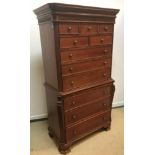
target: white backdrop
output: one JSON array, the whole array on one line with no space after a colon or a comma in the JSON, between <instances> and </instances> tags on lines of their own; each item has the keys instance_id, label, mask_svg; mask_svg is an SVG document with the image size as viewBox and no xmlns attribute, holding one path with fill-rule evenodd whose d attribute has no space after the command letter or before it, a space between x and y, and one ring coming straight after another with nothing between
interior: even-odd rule
<instances>
[{"instance_id":1,"label":"white backdrop","mask_svg":"<svg viewBox=\"0 0 155 155\"><path fill-rule=\"evenodd\" d=\"M54 2L83 5L94 6L99 7L120 9L120 11L117 16L116 21L115 27L114 38L113 57L112 76L115 81L116 90L113 103L113 106L117 106L124 105L124 79L123 75L124 75L123 69L124 65L123 61L124 55L124 23L124 19L123 0L85 0L81 1L73 0L36 0L38 1L34 0L31 3L31 11L30 15L31 19L30 36L31 43L30 48L31 53L30 54L30 79L31 83L30 90L30 115L31 119L34 119L46 117L47 115L46 103L44 86L43 85L44 81L42 56L41 51L41 46L40 39L39 28L36 16L35 15L32 10L33 10L47 3Z\"/></svg>"}]
</instances>

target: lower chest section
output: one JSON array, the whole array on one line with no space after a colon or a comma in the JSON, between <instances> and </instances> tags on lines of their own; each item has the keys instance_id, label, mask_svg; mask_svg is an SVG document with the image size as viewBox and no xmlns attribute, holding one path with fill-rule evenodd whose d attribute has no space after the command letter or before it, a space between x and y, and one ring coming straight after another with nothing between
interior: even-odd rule
<instances>
[{"instance_id":1,"label":"lower chest section","mask_svg":"<svg viewBox=\"0 0 155 155\"><path fill-rule=\"evenodd\" d=\"M64 119L66 138L67 141L74 141L98 129L102 127L108 127L111 121L111 115L112 95L112 84L107 84L109 85L103 85L78 92L72 94L65 97L63 102L64 106Z\"/></svg>"}]
</instances>

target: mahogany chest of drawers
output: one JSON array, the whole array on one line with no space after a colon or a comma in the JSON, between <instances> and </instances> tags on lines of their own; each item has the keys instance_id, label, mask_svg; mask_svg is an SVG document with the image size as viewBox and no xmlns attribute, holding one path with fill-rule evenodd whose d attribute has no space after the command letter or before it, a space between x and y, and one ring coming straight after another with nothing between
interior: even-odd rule
<instances>
[{"instance_id":1,"label":"mahogany chest of drawers","mask_svg":"<svg viewBox=\"0 0 155 155\"><path fill-rule=\"evenodd\" d=\"M54 138L57 143L61 153L66 153L69 149L72 143L89 134L101 129L109 129L111 122L111 114L112 102L115 88L113 83L114 81L111 77L112 57L114 25L116 16L119 10L75 5L71 5L58 3L49 3L33 11L37 15L40 31L45 77L45 85L48 111L49 129L49 135Z\"/></svg>"}]
</instances>

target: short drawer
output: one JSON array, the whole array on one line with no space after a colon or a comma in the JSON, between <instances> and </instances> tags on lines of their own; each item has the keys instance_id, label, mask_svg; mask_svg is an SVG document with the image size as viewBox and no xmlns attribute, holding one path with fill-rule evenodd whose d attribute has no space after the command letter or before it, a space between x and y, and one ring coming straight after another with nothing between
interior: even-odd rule
<instances>
[{"instance_id":1,"label":"short drawer","mask_svg":"<svg viewBox=\"0 0 155 155\"><path fill-rule=\"evenodd\" d=\"M79 139L77 138L82 138L82 137L87 135L88 134L89 134L94 131L98 130L100 128L104 127L108 127L111 121L111 115L110 111L105 113L104 113L95 117L94 117L82 122L70 127L67 127L66 129L67 141L73 141Z\"/></svg>"},{"instance_id":2,"label":"short drawer","mask_svg":"<svg viewBox=\"0 0 155 155\"><path fill-rule=\"evenodd\" d=\"M102 99L110 96L111 94L111 88L112 88L111 84L107 84L109 85L104 85L86 90L81 91L73 94L73 95L66 96L64 99L64 107L65 111L70 110L68 109L72 109L74 108L88 103L96 100L97 99Z\"/></svg>"},{"instance_id":3,"label":"short drawer","mask_svg":"<svg viewBox=\"0 0 155 155\"><path fill-rule=\"evenodd\" d=\"M105 81L109 79L110 79L111 72L111 68L104 68L106 69L101 69L89 71L87 72L77 74L79 75L63 76L63 89L64 91L69 90L77 89L78 88L89 85L93 83Z\"/></svg>"},{"instance_id":4,"label":"short drawer","mask_svg":"<svg viewBox=\"0 0 155 155\"><path fill-rule=\"evenodd\" d=\"M109 24L100 24L99 27L99 33L112 33L113 31L113 25Z\"/></svg>"},{"instance_id":5,"label":"short drawer","mask_svg":"<svg viewBox=\"0 0 155 155\"><path fill-rule=\"evenodd\" d=\"M64 24L59 24L59 33L62 34L78 34L78 25L73 23L62 23Z\"/></svg>"},{"instance_id":6,"label":"short drawer","mask_svg":"<svg viewBox=\"0 0 155 155\"><path fill-rule=\"evenodd\" d=\"M62 63L74 61L83 59L92 58L100 56L105 57L109 57L111 56L111 52L112 50L111 46L107 47L109 46L105 47L99 48L94 48L82 50L76 50L72 51L72 50L65 51L60 53L61 55L61 61Z\"/></svg>"},{"instance_id":7,"label":"short drawer","mask_svg":"<svg viewBox=\"0 0 155 155\"><path fill-rule=\"evenodd\" d=\"M93 69L99 68L110 67L111 65L111 58L103 59L104 58L100 59L95 59L93 58L88 61L81 62L77 63L67 64L69 65L63 65L62 68L62 74L65 75L70 75L72 74L81 72L86 71Z\"/></svg>"},{"instance_id":8,"label":"short drawer","mask_svg":"<svg viewBox=\"0 0 155 155\"><path fill-rule=\"evenodd\" d=\"M88 34L86 35L91 34L97 34L98 29L98 25L94 24L80 24L79 26L79 30L80 34Z\"/></svg>"},{"instance_id":9,"label":"short drawer","mask_svg":"<svg viewBox=\"0 0 155 155\"><path fill-rule=\"evenodd\" d=\"M111 98L110 97L108 98L97 99L96 101L92 101L89 103L84 105L84 106L77 108L74 109L66 112L65 115L65 119L66 125L72 123L74 123L86 117L94 114L100 112L110 109L109 110L111 109Z\"/></svg>"},{"instance_id":10,"label":"short drawer","mask_svg":"<svg viewBox=\"0 0 155 155\"><path fill-rule=\"evenodd\" d=\"M60 38L60 48L70 48L79 47L83 47L88 46L88 38L86 37L69 37L67 38Z\"/></svg>"},{"instance_id":11,"label":"short drawer","mask_svg":"<svg viewBox=\"0 0 155 155\"><path fill-rule=\"evenodd\" d=\"M90 37L90 45L101 45L108 44L112 44L113 39L111 35L107 35L105 36L94 36Z\"/></svg>"}]
</instances>

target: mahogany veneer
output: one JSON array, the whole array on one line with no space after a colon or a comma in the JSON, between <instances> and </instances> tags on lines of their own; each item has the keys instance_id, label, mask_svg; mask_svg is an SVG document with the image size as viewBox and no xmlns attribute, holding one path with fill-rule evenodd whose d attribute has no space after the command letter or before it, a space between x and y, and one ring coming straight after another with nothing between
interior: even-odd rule
<instances>
[{"instance_id":1,"label":"mahogany veneer","mask_svg":"<svg viewBox=\"0 0 155 155\"><path fill-rule=\"evenodd\" d=\"M112 9L63 4L57 3L49 3L33 11L37 15L40 31L43 59L45 74L45 85L48 111L49 129L49 135L55 138L61 153L67 153L72 143L85 136L92 133L101 128L109 129L111 122L111 110L115 87L113 83L114 81L111 77L112 51L114 26L116 15L120 10Z\"/></svg>"}]
</instances>

